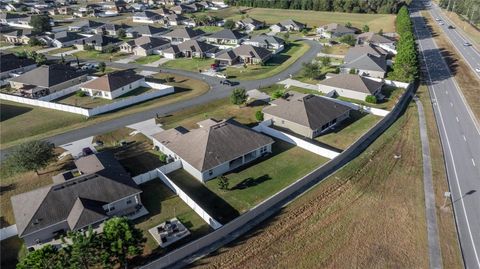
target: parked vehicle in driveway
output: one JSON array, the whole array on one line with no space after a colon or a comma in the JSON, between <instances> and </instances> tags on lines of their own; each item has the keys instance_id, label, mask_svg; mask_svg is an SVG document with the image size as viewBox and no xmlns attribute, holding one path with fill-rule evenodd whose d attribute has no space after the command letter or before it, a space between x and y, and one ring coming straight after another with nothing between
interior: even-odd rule
<instances>
[{"instance_id":1,"label":"parked vehicle in driveway","mask_svg":"<svg viewBox=\"0 0 480 269\"><path fill-rule=\"evenodd\" d=\"M86 147L82 149L83 156L87 156L92 154L94 153L91 148L87 147Z\"/></svg>"}]
</instances>

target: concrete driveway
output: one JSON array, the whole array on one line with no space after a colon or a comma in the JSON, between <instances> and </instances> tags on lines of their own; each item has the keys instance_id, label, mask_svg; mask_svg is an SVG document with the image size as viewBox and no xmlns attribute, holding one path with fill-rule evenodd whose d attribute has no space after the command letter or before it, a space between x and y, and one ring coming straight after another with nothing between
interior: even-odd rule
<instances>
[{"instance_id":1,"label":"concrete driveway","mask_svg":"<svg viewBox=\"0 0 480 269\"><path fill-rule=\"evenodd\" d=\"M120 59L114 62L118 63L122 63L124 64L129 63L135 61L135 60L140 58L144 56L135 55L132 55L128 56L124 58Z\"/></svg>"},{"instance_id":2,"label":"concrete driveway","mask_svg":"<svg viewBox=\"0 0 480 269\"><path fill-rule=\"evenodd\" d=\"M60 53L54 54L51 56L61 57L62 55L66 56L67 55L71 55L82 50L77 49L72 49L72 50Z\"/></svg>"},{"instance_id":3,"label":"concrete driveway","mask_svg":"<svg viewBox=\"0 0 480 269\"><path fill-rule=\"evenodd\" d=\"M82 156L84 148L89 147L94 152L96 152L92 142L94 137L92 136L91 136L86 138L79 140L66 144L59 146L61 147L70 153L74 158L78 158Z\"/></svg>"},{"instance_id":4,"label":"concrete driveway","mask_svg":"<svg viewBox=\"0 0 480 269\"><path fill-rule=\"evenodd\" d=\"M127 127L135 130L141 133L150 138L155 134L163 131L159 124L157 124L154 118L148 120L139 122L131 125L128 125Z\"/></svg>"}]
</instances>

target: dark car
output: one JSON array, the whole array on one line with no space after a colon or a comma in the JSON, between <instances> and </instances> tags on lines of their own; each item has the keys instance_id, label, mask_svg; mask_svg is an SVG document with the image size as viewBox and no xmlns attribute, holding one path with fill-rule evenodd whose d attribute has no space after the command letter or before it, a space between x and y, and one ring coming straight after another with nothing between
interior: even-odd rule
<instances>
[{"instance_id":1,"label":"dark car","mask_svg":"<svg viewBox=\"0 0 480 269\"><path fill-rule=\"evenodd\" d=\"M455 27L451 25L450 26L449 24L448 29L455 29Z\"/></svg>"},{"instance_id":2,"label":"dark car","mask_svg":"<svg viewBox=\"0 0 480 269\"><path fill-rule=\"evenodd\" d=\"M239 84L239 82L236 82L228 80L224 80L220 82L221 84L230 86L234 86Z\"/></svg>"},{"instance_id":3,"label":"dark car","mask_svg":"<svg viewBox=\"0 0 480 269\"><path fill-rule=\"evenodd\" d=\"M91 148L87 147L82 149L83 156L87 156L93 154L93 152Z\"/></svg>"}]
</instances>

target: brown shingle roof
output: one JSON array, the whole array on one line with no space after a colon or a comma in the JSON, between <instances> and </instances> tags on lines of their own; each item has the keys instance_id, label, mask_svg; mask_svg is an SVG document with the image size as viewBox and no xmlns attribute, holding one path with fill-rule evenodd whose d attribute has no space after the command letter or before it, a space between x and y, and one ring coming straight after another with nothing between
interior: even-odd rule
<instances>
[{"instance_id":1,"label":"brown shingle roof","mask_svg":"<svg viewBox=\"0 0 480 269\"><path fill-rule=\"evenodd\" d=\"M340 74L324 80L319 83L319 85L323 85L345 89L369 94L373 94L377 89L384 85L384 82L375 81L366 77L361 76L354 74Z\"/></svg>"},{"instance_id":2,"label":"brown shingle roof","mask_svg":"<svg viewBox=\"0 0 480 269\"><path fill-rule=\"evenodd\" d=\"M118 89L129 84L144 78L143 76L137 74L131 69L126 69L128 70L123 70L110 73L86 83L81 87L84 88L93 89L102 91L106 91L110 92Z\"/></svg>"}]
</instances>

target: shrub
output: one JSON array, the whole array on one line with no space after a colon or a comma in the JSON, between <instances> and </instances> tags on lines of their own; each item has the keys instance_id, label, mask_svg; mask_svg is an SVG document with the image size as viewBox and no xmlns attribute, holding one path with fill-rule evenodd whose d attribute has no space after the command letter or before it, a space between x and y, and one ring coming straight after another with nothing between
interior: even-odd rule
<instances>
[{"instance_id":1,"label":"shrub","mask_svg":"<svg viewBox=\"0 0 480 269\"><path fill-rule=\"evenodd\" d=\"M76 96L80 97L84 97L87 96L87 93L83 91L77 91L76 94Z\"/></svg>"},{"instance_id":2,"label":"shrub","mask_svg":"<svg viewBox=\"0 0 480 269\"><path fill-rule=\"evenodd\" d=\"M167 155L162 153L160 153L159 158L160 161L164 163L166 163L167 159Z\"/></svg>"},{"instance_id":3,"label":"shrub","mask_svg":"<svg viewBox=\"0 0 480 269\"><path fill-rule=\"evenodd\" d=\"M275 91L271 94L271 98L273 99L277 99L283 97L285 93L285 91L281 89L279 89Z\"/></svg>"},{"instance_id":4,"label":"shrub","mask_svg":"<svg viewBox=\"0 0 480 269\"><path fill-rule=\"evenodd\" d=\"M339 41L343 43L348 44L350 46L354 46L356 42L356 38L352 35L348 34L350 35L345 35L340 38Z\"/></svg>"},{"instance_id":5,"label":"shrub","mask_svg":"<svg viewBox=\"0 0 480 269\"><path fill-rule=\"evenodd\" d=\"M237 105L241 105L245 103L246 103L248 95L247 97L247 95L245 89L241 88L236 88L238 89L234 89L230 97L230 100L232 104Z\"/></svg>"},{"instance_id":6,"label":"shrub","mask_svg":"<svg viewBox=\"0 0 480 269\"><path fill-rule=\"evenodd\" d=\"M260 111L256 111L255 116L257 121L262 122L264 120L264 116L263 112L259 110Z\"/></svg>"},{"instance_id":7,"label":"shrub","mask_svg":"<svg viewBox=\"0 0 480 269\"><path fill-rule=\"evenodd\" d=\"M371 103L375 104L377 103L377 99L376 97L372 95L367 95L369 96L366 96L365 100L367 103Z\"/></svg>"},{"instance_id":8,"label":"shrub","mask_svg":"<svg viewBox=\"0 0 480 269\"><path fill-rule=\"evenodd\" d=\"M353 69L350 69L349 74L357 74L357 70L355 68L351 68Z\"/></svg>"}]
</instances>

